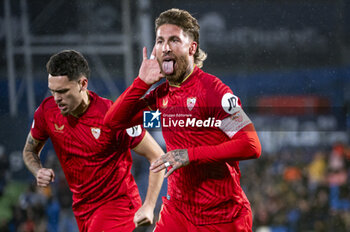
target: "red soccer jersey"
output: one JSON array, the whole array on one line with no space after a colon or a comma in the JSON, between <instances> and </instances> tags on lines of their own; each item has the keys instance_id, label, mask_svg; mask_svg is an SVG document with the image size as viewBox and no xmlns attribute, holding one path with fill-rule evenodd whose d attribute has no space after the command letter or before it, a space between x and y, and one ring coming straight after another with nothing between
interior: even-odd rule
<instances>
[{"instance_id":1,"label":"red soccer jersey","mask_svg":"<svg viewBox=\"0 0 350 232\"><path fill-rule=\"evenodd\" d=\"M74 212L77 217L85 218L98 207L106 202L111 200L128 198L134 202L134 207L140 207L141 201L137 186L130 172L132 160L130 149L136 146L143 138L145 131L140 127L136 127L126 130L119 130L111 129L103 125L103 119L105 114L113 102L103 98L92 92L89 92L90 100L90 105L86 111L81 117L77 118L70 115L66 116L62 115L53 98L49 97L44 100L35 112L31 132L34 139L41 140L45 140L50 137L73 195L73 208Z\"/></svg>"},{"instance_id":2,"label":"red soccer jersey","mask_svg":"<svg viewBox=\"0 0 350 232\"><path fill-rule=\"evenodd\" d=\"M162 130L168 151L179 149L186 149L206 145L215 145L220 144L231 139L218 127L215 127L216 120L221 120L231 116L222 107L221 103L223 96L227 93L233 93L230 89L217 78L204 72L198 68L195 68L192 74L178 87L171 86L166 82L148 95L146 99L152 109L159 109L162 114ZM238 161L226 162L205 163L201 164L191 163L187 166L176 170L168 179L168 197L175 202L178 206L194 224L205 224L230 222L241 207L244 206L249 207L249 203L245 195L240 186L240 171L238 165ZM204 121L210 119L209 127L199 126L192 126L194 117L196 122L200 120ZM184 127L180 126L180 119L184 121ZM236 97L234 104L240 104ZM174 122L178 124L174 127ZM169 124L173 122L173 126Z\"/></svg>"},{"instance_id":3,"label":"red soccer jersey","mask_svg":"<svg viewBox=\"0 0 350 232\"><path fill-rule=\"evenodd\" d=\"M249 202L240 185L240 173L238 160L248 159L259 155L260 144L250 120L242 110L240 100L232 94L231 90L216 77L206 73L196 66L193 71L180 86L170 86L168 82L162 84L146 96L143 100L139 100L149 87L139 77L133 83L114 104L106 116L105 121L110 125L117 128L120 122L129 122L128 126L141 122L142 114L136 112L141 109L145 110L146 105L153 110L159 109L161 113L161 120L162 130L168 151L179 149L187 149L190 161L189 165L178 169L168 177L168 196L169 202L175 204L191 222L197 225L231 222L242 207L250 208ZM125 110L128 106L132 110Z\"/></svg>"}]
</instances>

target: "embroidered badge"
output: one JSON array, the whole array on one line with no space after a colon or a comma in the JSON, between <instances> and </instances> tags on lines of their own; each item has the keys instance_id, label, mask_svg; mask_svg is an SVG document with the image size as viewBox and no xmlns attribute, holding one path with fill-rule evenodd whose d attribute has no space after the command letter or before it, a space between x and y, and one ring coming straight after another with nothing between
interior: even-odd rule
<instances>
[{"instance_id":1,"label":"embroidered badge","mask_svg":"<svg viewBox=\"0 0 350 232\"><path fill-rule=\"evenodd\" d=\"M196 101L196 97L190 97L188 98L187 99L187 106L190 111L194 108Z\"/></svg>"},{"instance_id":2,"label":"embroidered badge","mask_svg":"<svg viewBox=\"0 0 350 232\"><path fill-rule=\"evenodd\" d=\"M96 140L97 139L100 137L101 129L100 128L92 127L91 130L92 134Z\"/></svg>"}]
</instances>

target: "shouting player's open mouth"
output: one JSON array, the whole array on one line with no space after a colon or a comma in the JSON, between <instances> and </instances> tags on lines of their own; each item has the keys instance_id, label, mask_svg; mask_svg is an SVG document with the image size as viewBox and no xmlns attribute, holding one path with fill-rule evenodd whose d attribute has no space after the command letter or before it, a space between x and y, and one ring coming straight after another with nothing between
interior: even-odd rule
<instances>
[{"instance_id":1,"label":"shouting player's open mouth","mask_svg":"<svg viewBox=\"0 0 350 232\"><path fill-rule=\"evenodd\" d=\"M59 111L64 111L68 108L67 107L65 104L57 104L59 109L61 110Z\"/></svg>"}]
</instances>

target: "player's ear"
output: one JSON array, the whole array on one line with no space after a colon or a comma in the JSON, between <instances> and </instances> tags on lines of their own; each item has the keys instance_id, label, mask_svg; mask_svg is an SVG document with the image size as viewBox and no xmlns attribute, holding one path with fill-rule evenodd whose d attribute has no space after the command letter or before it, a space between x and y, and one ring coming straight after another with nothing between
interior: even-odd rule
<instances>
[{"instance_id":1,"label":"player's ear","mask_svg":"<svg viewBox=\"0 0 350 232\"><path fill-rule=\"evenodd\" d=\"M195 54L197 50L197 45L198 47L197 42L193 41L192 40L189 51L189 55L194 56L194 54Z\"/></svg>"},{"instance_id":2,"label":"player's ear","mask_svg":"<svg viewBox=\"0 0 350 232\"><path fill-rule=\"evenodd\" d=\"M81 77L80 82L81 86L81 90L87 90L88 84L88 79L85 77Z\"/></svg>"}]
</instances>

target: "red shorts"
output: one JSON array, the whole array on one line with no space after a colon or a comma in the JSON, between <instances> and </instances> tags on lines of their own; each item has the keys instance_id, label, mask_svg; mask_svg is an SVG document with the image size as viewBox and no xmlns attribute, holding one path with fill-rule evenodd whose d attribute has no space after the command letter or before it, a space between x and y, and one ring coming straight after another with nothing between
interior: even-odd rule
<instances>
[{"instance_id":1,"label":"red shorts","mask_svg":"<svg viewBox=\"0 0 350 232\"><path fill-rule=\"evenodd\" d=\"M154 232L187 232L210 232L214 231L221 232L252 232L252 214L250 210L244 207L241 210L232 222L227 223L223 223L203 225L195 225L191 222L174 206L170 204L163 204L162 209L160 214L160 218L155 227Z\"/></svg>"},{"instance_id":2,"label":"red shorts","mask_svg":"<svg viewBox=\"0 0 350 232\"><path fill-rule=\"evenodd\" d=\"M77 217L76 218L79 229L80 232L115 232L120 231L127 232L135 230L135 225L133 221L135 213L141 205L141 202L133 203L137 206L136 208L130 200L124 200L118 199L116 200L110 201L102 205L98 208L91 214L87 220L82 220Z\"/></svg>"}]
</instances>

